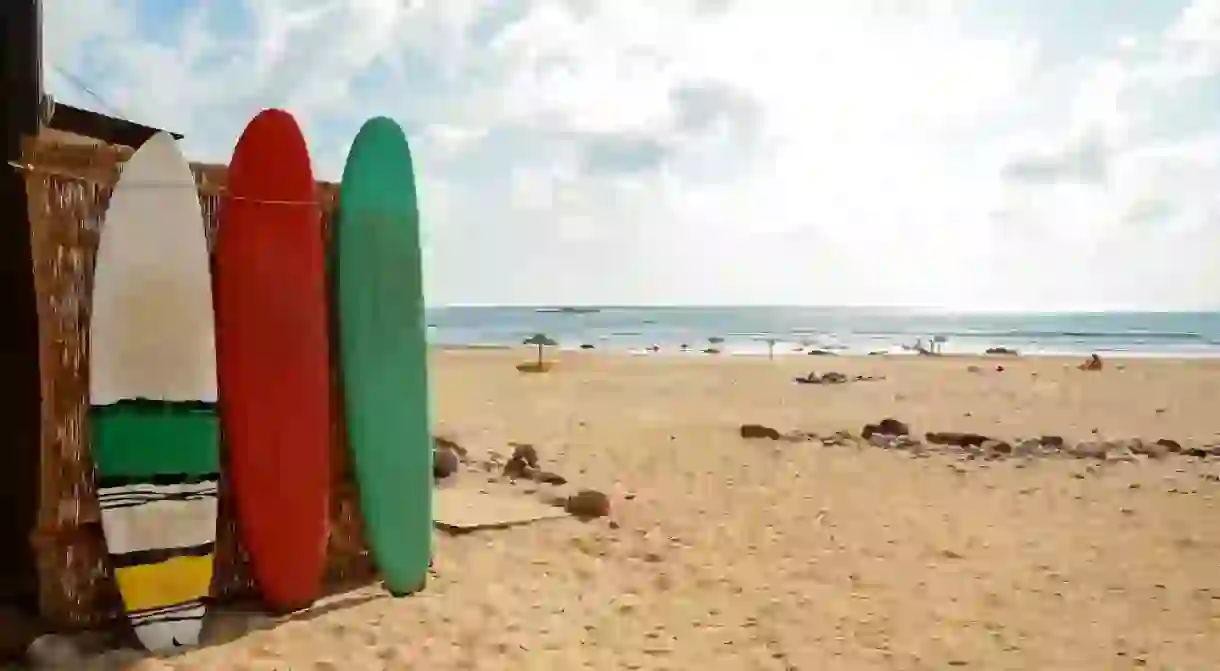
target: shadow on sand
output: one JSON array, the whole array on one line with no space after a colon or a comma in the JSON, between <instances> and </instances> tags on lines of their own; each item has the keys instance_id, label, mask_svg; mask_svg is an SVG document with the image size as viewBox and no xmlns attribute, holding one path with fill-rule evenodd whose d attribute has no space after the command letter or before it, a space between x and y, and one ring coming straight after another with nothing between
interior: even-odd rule
<instances>
[{"instance_id":1,"label":"shadow on sand","mask_svg":"<svg viewBox=\"0 0 1220 671\"><path fill-rule=\"evenodd\" d=\"M172 660L185 654L202 649L229 644L255 632L270 630L288 622L306 622L328 614L360 606L377 600L392 598L375 577L371 576L328 585L324 594L308 609L277 615L265 611L260 603L254 600L231 602L212 606L206 617L198 646L173 651L154 653L143 650L130 627L125 621L115 627L108 635L109 643L84 665L85 669L100 671L121 671L132 668L149 659Z\"/></svg>"}]
</instances>

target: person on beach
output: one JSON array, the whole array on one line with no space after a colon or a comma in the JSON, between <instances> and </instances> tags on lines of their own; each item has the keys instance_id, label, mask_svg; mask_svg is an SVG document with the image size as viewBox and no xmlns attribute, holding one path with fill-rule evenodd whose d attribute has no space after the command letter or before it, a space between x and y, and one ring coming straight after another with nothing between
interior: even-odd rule
<instances>
[{"instance_id":1,"label":"person on beach","mask_svg":"<svg viewBox=\"0 0 1220 671\"><path fill-rule=\"evenodd\" d=\"M1103 367L1103 363L1100 357L1095 352L1085 361L1077 366L1078 369L1084 371L1100 371Z\"/></svg>"}]
</instances>

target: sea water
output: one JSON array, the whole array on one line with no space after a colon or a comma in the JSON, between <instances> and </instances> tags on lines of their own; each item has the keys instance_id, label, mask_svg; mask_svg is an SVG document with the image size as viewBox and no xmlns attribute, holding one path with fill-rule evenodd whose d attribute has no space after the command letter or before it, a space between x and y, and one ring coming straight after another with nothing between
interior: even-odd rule
<instances>
[{"instance_id":1,"label":"sea water","mask_svg":"<svg viewBox=\"0 0 1220 671\"><path fill-rule=\"evenodd\" d=\"M591 345L598 350L641 351L655 345L661 353L680 352L684 344L693 353L712 346L728 354L765 354L772 339L776 355L801 353L815 347L852 355L879 351L901 353L919 340L926 348L934 337L942 338L945 353L983 353L987 348L1004 347L1026 354L1080 355L1094 352L1111 356L1220 356L1220 312L1004 313L959 313L927 309L806 307L603 307L574 309L464 306L428 309L429 341L442 345L517 345L534 333L545 333L566 350Z\"/></svg>"}]
</instances>

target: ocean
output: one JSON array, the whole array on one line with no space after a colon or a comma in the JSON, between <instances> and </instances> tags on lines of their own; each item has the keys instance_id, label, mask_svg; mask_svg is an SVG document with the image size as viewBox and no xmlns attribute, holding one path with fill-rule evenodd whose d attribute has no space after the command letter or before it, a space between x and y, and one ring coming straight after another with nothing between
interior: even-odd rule
<instances>
[{"instance_id":1,"label":"ocean","mask_svg":"<svg viewBox=\"0 0 1220 671\"><path fill-rule=\"evenodd\" d=\"M677 353L684 344L694 351L713 346L728 354L765 354L768 350L767 339L775 339L774 354L796 354L813 347L854 355L880 351L899 353L920 338L925 345L934 337L944 337L944 353L981 353L992 347L1012 348L1024 354L1136 356L1220 357L1220 312L1146 312L1001 314L957 313L929 309L812 307L598 307L562 308L455 306L428 309L429 341L441 345L516 345L534 333L544 333L568 350L589 344L599 350L638 351L656 345L661 353ZM709 338L724 340L709 346Z\"/></svg>"}]
</instances>

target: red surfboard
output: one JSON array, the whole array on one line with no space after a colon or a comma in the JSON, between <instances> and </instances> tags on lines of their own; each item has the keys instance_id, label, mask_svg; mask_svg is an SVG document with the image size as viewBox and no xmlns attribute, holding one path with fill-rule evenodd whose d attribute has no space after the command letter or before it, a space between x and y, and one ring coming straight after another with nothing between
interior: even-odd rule
<instances>
[{"instance_id":1,"label":"red surfboard","mask_svg":"<svg viewBox=\"0 0 1220 671\"><path fill-rule=\"evenodd\" d=\"M238 528L264 601L273 611L284 612L306 607L318 597L322 584L328 536L331 401L325 257L321 215L305 140L295 119L285 111L272 109L261 112L247 125L232 156L215 245L214 293L221 429L229 451L228 472L235 498Z\"/></svg>"}]
</instances>

